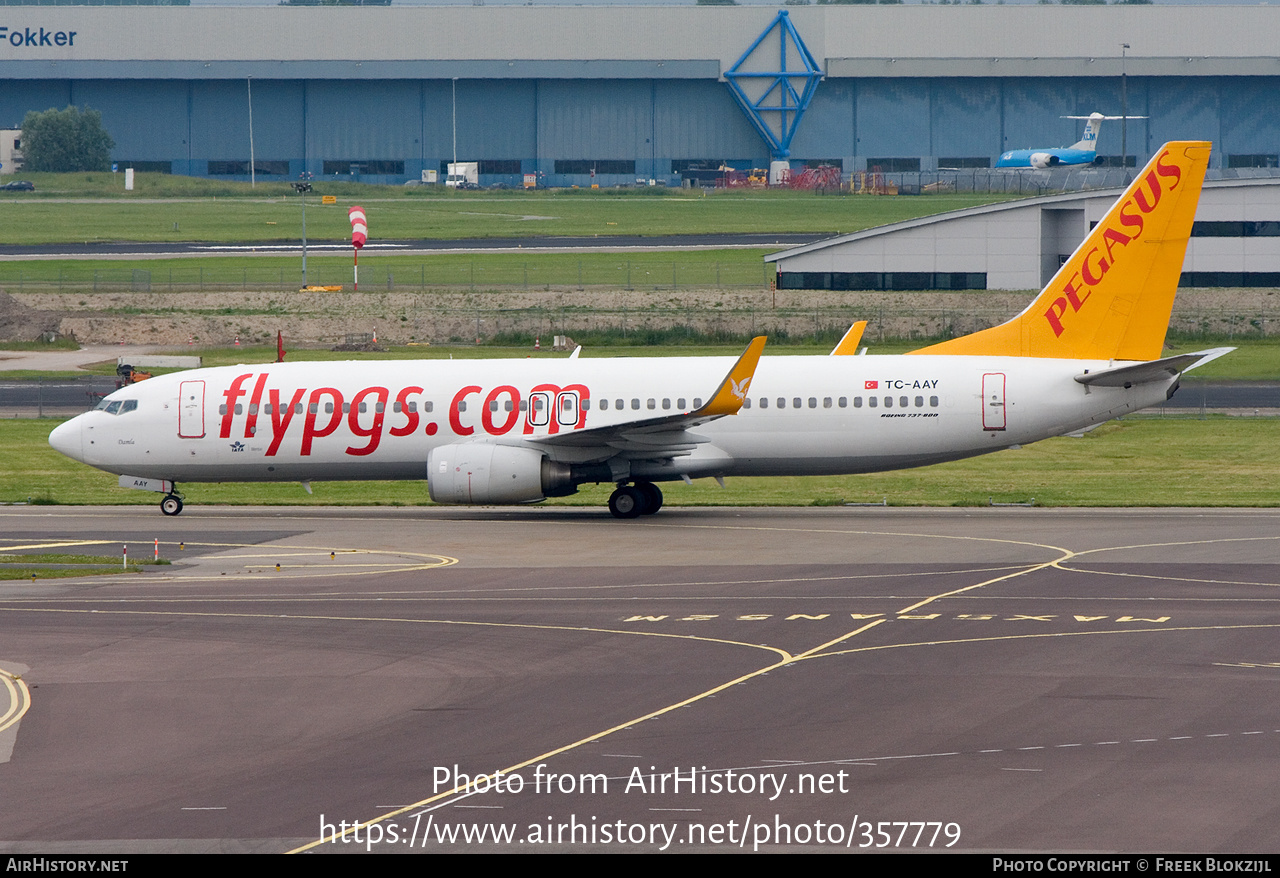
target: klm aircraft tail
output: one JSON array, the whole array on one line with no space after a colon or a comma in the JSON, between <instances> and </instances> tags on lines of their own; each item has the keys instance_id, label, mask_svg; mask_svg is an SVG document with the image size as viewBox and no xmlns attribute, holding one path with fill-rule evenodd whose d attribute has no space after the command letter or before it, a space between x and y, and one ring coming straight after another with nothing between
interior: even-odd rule
<instances>
[{"instance_id":1,"label":"klm aircraft tail","mask_svg":"<svg viewBox=\"0 0 1280 878\"><path fill-rule=\"evenodd\" d=\"M914 351L918 354L987 355L1074 359L1154 360L1160 358L1211 148L1209 142L1172 142L1163 146L1027 309L1004 324Z\"/></svg>"},{"instance_id":2,"label":"klm aircraft tail","mask_svg":"<svg viewBox=\"0 0 1280 878\"><path fill-rule=\"evenodd\" d=\"M1082 139L1070 148L1085 151L1096 151L1098 136L1100 132L1101 123L1106 117L1099 113L1094 113L1086 117L1064 117L1068 118L1083 118L1087 120Z\"/></svg>"}]
</instances>

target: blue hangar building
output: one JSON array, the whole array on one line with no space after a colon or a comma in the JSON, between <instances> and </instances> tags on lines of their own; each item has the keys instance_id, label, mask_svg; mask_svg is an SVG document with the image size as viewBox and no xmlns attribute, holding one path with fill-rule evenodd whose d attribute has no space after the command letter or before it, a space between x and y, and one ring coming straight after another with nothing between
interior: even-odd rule
<instances>
[{"instance_id":1,"label":"blue hangar building","mask_svg":"<svg viewBox=\"0 0 1280 878\"><path fill-rule=\"evenodd\" d=\"M1215 169L1273 167L1280 163L1280 6L971 6L860 6L758 7L251 7L3 6L0 14L0 128L18 127L26 112L74 104L99 110L116 144L113 156L123 167L209 177L248 178L251 163L259 177L354 177L373 182L418 180L453 159L479 162L480 182L517 185L530 173L546 185L615 185L651 179L677 185L703 168L767 168L772 161L836 164L844 171L991 167L1006 149L1069 145L1080 138L1081 123L1061 116L1128 113L1149 118L1127 122L1127 155L1138 166L1166 139L1212 140ZM1098 141L1103 162L1120 163L1120 123L1108 122Z\"/></svg>"}]
</instances>

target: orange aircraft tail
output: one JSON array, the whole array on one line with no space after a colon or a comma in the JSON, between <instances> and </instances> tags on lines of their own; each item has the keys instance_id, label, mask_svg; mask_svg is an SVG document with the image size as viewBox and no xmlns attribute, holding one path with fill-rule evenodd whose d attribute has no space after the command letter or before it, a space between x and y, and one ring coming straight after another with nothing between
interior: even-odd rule
<instances>
[{"instance_id":1,"label":"orange aircraft tail","mask_svg":"<svg viewBox=\"0 0 1280 878\"><path fill-rule=\"evenodd\" d=\"M1028 308L1004 324L917 350L913 354L986 355L1074 359L1156 360L1161 354L1211 148L1208 142L1170 142L1161 148Z\"/></svg>"}]
</instances>

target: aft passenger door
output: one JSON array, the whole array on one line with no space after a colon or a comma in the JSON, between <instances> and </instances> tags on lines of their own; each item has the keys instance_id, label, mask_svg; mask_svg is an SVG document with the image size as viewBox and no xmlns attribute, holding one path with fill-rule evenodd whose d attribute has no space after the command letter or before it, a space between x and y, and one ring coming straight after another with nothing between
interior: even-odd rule
<instances>
[{"instance_id":1,"label":"aft passenger door","mask_svg":"<svg viewBox=\"0 0 1280 878\"><path fill-rule=\"evenodd\" d=\"M1006 377L1004 373L984 373L982 380L982 422L984 431L1004 431L1006 427Z\"/></svg>"}]
</instances>

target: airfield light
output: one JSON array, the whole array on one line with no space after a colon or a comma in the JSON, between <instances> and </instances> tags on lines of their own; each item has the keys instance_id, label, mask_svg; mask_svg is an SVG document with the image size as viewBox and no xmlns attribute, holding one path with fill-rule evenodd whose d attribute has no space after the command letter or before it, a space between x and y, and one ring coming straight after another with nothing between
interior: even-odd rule
<instances>
[{"instance_id":1,"label":"airfield light","mask_svg":"<svg viewBox=\"0 0 1280 878\"><path fill-rule=\"evenodd\" d=\"M307 270L306 263L307 257L306 234L305 205L305 193L312 191L312 185L309 181L310 173L305 173L300 176L300 181L290 184L301 197L302 211L302 285L307 287Z\"/></svg>"},{"instance_id":2,"label":"airfield light","mask_svg":"<svg viewBox=\"0 0 1280 878\"><path fill-rule=\"evenodd\" d=\"M252 77L247 77L248 126L249 132L250 164L251 188L256 188L256 168L254 146L251 81Z\"/></svg>"},{"instance_id":3,"label":"airfield light","mask_svg":"<svg viewBox=\"0 0 1280 878\"><path fill-rule=\"evenodd\" d=\"M1128 116L1127 97L1126 54L1130 44L1122 42L1122 71L1121 76L1122 110L1122 177L1126 186L1130 181L1127 166L1127 120Z\"/></svg>"}]
</instances>

